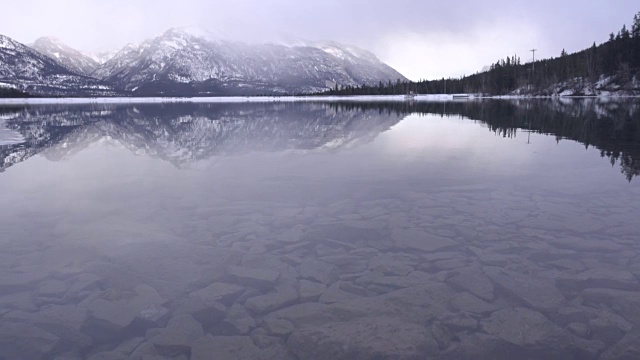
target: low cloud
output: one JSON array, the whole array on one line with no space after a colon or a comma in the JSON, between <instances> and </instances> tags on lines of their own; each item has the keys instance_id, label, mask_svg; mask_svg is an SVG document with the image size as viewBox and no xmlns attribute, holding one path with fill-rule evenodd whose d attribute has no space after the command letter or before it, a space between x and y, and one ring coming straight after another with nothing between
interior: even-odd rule
<instances>
[{"instance_id":1,"label":"low cloud","mask_svg":"<svg viewBox=\"0 0 640 360\"><path fill-rule=\"evenodd\" d=\"M528 56L527 50L535 46L540 57L557 56L563 48L573 52L593 43L605 41L609 32L616 31L625 23L629 24L634 14L640 10L636 0L618 0L614 2L588 2L573 0L561 1L488 0L481 2L454 1L396 0L392 2L371 0L274 0L270 1L248 0L225 1L195 0L168 1L164 0L58 0L23 0L3 4L3 19L0 23L0 33L28 43L41 36L54 36L74 47L89 52L117 49L131 42L135 43L160 34L170 27L195 26L206 28L235 39L252 42L274 41L294 37L312 40L330 39L356 45L372 51L412 79L457 76L474 72L502 57L517 53L523 59Z\"/></svg>"}]
</instances>

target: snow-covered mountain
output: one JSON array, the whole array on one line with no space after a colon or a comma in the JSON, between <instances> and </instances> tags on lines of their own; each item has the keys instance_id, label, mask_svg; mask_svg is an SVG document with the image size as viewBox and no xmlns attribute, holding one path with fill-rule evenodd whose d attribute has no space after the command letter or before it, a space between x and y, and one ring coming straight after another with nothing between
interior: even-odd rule
<instances>
[{"instance_id":1,"label":"snow-covered mountain","mask_svg":"<svg viewBox=\"0 0 640 360\"><path fill-rule=\"evenodd\" d=\"M75 73L48 57L33 49L6 36L0 35L0 87L14 88L31 94L53 96L77 95L90 96L107 96L116 94L113 88L101 81Z\"/></svg>"},{"instance_id":2,"label":"snow-covered mountain","mask_svg":"<svg viewBox=\"0 0 640 360\"><path fill-rule=\"evenodd\" d=\"M333 42L313 43L292 46L275 44L248 44L240 42L223 40L179 29L170 29L160 36L146 41L139 45L130 45L121 50L116 56L102 65L93 73L94 77L104 80L119 88L143 95L240 95L263 94L308 93L339 86L370 84L389 81L405 80L404 76L379 60L370 52Z\"/></svg>"},{"instance_id":3,"label":"snow-covered mountain","mask_svg":"<svg viewBox=\"0 0 640 360\"><path fill-rule=\"evenodd\" d=\"M39 38L30 48L0 34L0 86L11 87L37 95L59 96L63 95L82 96L95 95L108 96L118 93L122 95L189 96L240 95L312 93L336 87L368 85L407 79L368 51L334 42L299 42L295 44L250 44L236 41L222 40L220 36L205 32L195 32L182 29L170 29L161 35L137 45L127 45L114 55L88 56L52 38Z\"/></svg>"},{"instance_id":4,"label":"snow-covered mountain","mask_svg":"<svg viewBox=\"0 0 640 360\"><path fill-rule=\"evenodd\" d=\"M57 39L48 37L41 37L34 42L31 47L41 53L53 59L57 62L71 71L82 75L89 76L101 64L89 56L84 54L79 51L72 48Z\"/></svg>"},{"instance_id":5,"label":"snow-covered mountain","mask_svg":"<svg viewBox=\"0 0 640 360\"><path fill-rule=\"evenodd\" d=\"M135 153L162 159L180 167L196 161L209 159L215 156L235 155L251 152L273 152L289 150L329 150L355 146L372 140L380 133L387 130L400 121L405 115L383 112L377 110L337 109L334 105L318 103L276 103L254 104L239 103L235 104L190 104L110 105L75 107L55 106L36 108L16 108L3 116L6 128L24 138L24 142L0 147L0 172L37 154L42 154L52 160L65 159L92 144L107 139L114 141Z\"/></svg>"},{"instance_id":6,"label":"snow-covered mountain","mask_svg":"<svg viewBox=\"0 0 640 360\"><path fill-rule=\"evenodd\" d=\"M103 64L114 57L118 52L119 51L97 51L99 52L95 52L87 54L90 58L98 64L98 66Z\"/></svg>"}]
</instances>

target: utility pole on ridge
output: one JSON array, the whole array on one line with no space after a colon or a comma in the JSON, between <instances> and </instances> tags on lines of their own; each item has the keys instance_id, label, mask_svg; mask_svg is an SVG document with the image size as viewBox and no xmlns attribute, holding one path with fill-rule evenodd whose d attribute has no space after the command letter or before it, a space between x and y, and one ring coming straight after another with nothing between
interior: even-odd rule
<instances>
[{"instance_id":1,"label":"utility pole on ridge","mask_svg":"<svg viewBox=\"0 0 640 360\"><path fill-rule=\"evenodd\" d=\"M535 52L538 50L536 49L531 49L533 50L529 50L533 53L533 63L532 61L533 70L535 70Z\"/></svg>"}]
</instances>

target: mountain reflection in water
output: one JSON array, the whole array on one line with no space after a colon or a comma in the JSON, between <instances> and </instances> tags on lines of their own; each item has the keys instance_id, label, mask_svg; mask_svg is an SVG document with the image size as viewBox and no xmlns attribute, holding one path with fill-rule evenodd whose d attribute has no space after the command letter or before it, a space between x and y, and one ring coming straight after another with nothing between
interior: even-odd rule
<instances>
[{"instance_id":1,"label":"mountain reflection in water","mask_svg":"<svg viewBox=\"0 0 640 360\"><path fill-rule=\"evenodd\" d=\"M480 122L494 132L505 137L515 137L518 133L531 132L555 136L558 141L568 139L599 149L602 157L608 158L612 165L617 163L628 180L640 174L640 104L633 100L604 101L596 99L551 101L547 100L435 102L373 102L218 104L119 105L10 107L0 108L8 127L24 136L27 141L11 146L0 146L1 171L19 161L46 150L50 159L59 159L104 137L113 138L136 153L141 152L164 159L178 166L217 155L234 154L253 151L281 151L292 149L336 148L366 143L401 120L405 116L412 113L462 117Z\"/></svg>"},{"instance_id":2,"label":"mountain reflection in water","mask_svg":"<svg viewBox=\"0 0 640 360\"><path fill-rule=\"evenodd\" d=\"M640 183L632 179L639 174L640 132L637 100L613 101L561 100L363 103L332 102L237 104L67 105L0 108L0 120L13 140L0 149L0 359L239 359L570 359L635 360L640 350L640 221Z\"/></svg>"}]
</instances>

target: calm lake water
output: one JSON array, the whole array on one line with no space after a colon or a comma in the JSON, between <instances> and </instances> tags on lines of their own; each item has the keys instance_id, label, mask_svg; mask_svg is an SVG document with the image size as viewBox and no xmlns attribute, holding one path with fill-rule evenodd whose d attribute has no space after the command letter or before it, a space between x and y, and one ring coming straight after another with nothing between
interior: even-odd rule
<instances>
[{"instance_id":1,"label":"calm lake water","mask_svg":"<svg viewBox=\"0 0 640 360\"><path fill-rule=\"evenodd\" d=\"M640 101L565 100L361 103L153 104L3 106L0 112L0 359L470 359L640 359Z\"/></svg>"}]
</instances>

